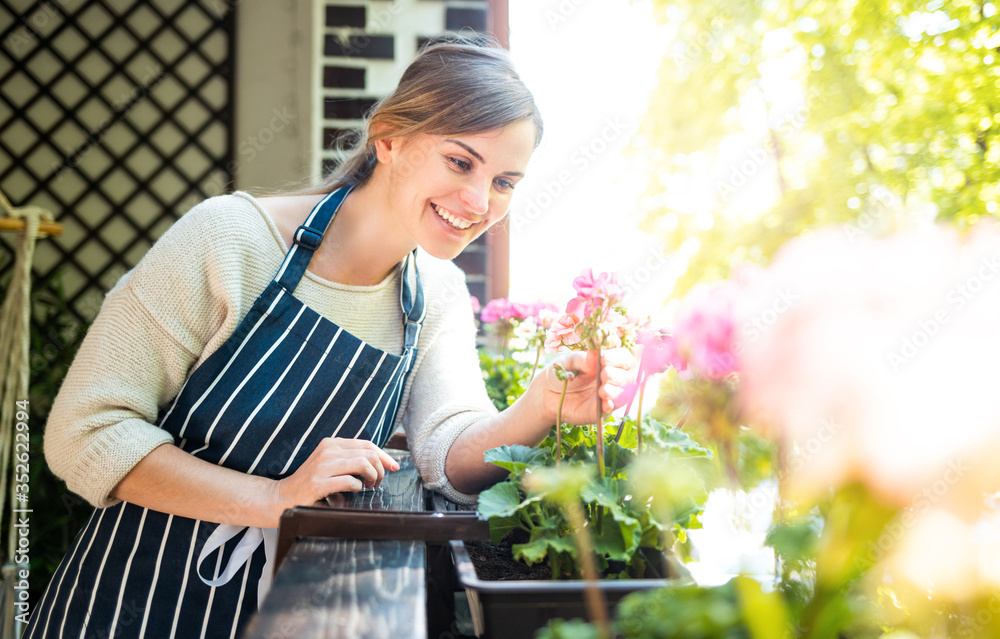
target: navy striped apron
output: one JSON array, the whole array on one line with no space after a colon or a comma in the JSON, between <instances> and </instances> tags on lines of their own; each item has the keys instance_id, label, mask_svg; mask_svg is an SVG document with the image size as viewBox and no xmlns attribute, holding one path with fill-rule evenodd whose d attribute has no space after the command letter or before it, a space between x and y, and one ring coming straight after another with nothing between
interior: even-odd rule
<instances>
[{"instance_id":1,"label":"navy striped apron","mask_svg":"<svg viewBox=\"0 0 1000 639\"><path fill-rule=\"evenodd\" d=\"M401 264L400 301L404 326L404 352L398 356L370 346L303 304L293 294L348 188L328 193L299 228L279 271L226 342L189 376L175 400L162 410L156 424L174 435L176 445L199 458L247 473L282 479L294 472L325 437L365 438L381 446L388 440L414 358L425 307L414 253ZM168 514L122 502L110 508L96 509L69 549L31 617L26 636L30 639L55 637L92 638L132 637L235 638L249 620L270 582L274 531L217 524Z\"/></svg>"}]
</instances>

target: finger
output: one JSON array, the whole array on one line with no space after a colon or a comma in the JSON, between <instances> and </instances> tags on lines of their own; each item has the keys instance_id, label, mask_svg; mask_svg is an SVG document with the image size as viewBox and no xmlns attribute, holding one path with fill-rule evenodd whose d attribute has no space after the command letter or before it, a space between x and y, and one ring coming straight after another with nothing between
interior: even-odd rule
<instances>
[{"instance_id":1,"label":"finger","mask_svg":"<svg viewBox=\"0 0 1000 639\"><path fill-rule=\"evenodd\" d=\"M331 477L323 485L323 492L326 492L321 499L331 494L341 492L359 492L365 489L364 482L351 475L341 475L343 476Z\"/></svg>"},{"instance_id":2,"label":"finger","mask_svg":"<svg viewBox=\"0 0 1000 639\"><path fill-rule=\"evenodd\" d=\"M400 467L399 463L390 455L385 451L379 448L375 449L384 468L390 471L398 471Z\"/></svg>"},{"instance_id":3,"label":"finger","mask_svg":"<svg viewBox=\"0 0 1000 639\"><path fill-rule=\"evenodd\" d=\"M378 487L385 475L385 469L377 448L373 450L367 450L363 452L365 457L376 471L377 477L374 483L374 487Z\"/></svg>"},{"instance_id":4,"label":"finger","mask_svg":"<svg viewBox=\"0 0 1000 639\"><path fill-rule=\"evenodd\" d=\"M622 348L609 349L602 352L602 362L605 368L610 367L619 368L625 370L631 370L635 365L636 358L632 352L627 349L622 347Z\"/></svg>"},{"instance_id":5,"label":"finger","mask_svg":"<svg viewBox=\"0 0 1000 639\"><path fill-rule=\"evenodd\" d=\"M596 371L597 354L595 350L585 352L574 352L566 356L558 362L564 369L585 375L592 374Z\"/></svg>"},{"instance_id":6,"label":"finger","mask_svg":"<svg viewBox=\"0 0 1000 639\"><path fill-rule=\"evenodd\" d=\"M602 384L612 384L620 386L627 384L633 380L633 375L630 371L619 368L604 367L601 377Z\"/></svg>"},{"instance_id":7,"label":"finger","mask_svg":"<svg viewBox=\"0 0 1000 639\"><path fill-rule=\"evenodd\" d=\"M341 449L354 451L361 450L371 450L378 454L380 462L384 468L393 471L399 470L400 466L389 454L369 440L357 439L338 439L339 444Z\"/></svg>"},{"instance_id":8,"label":"finger","mask_svg":"<svg viewBox=\"0 0 1000 639\"><path fill-rule=\"evenodd\" d=\"M328 476L332 477L348 475L355 475L361 477L366 485L373 486L378 480L378 472L372 464L369 459L363 456L356 456L348 458L335 460L330 466L327 472Z\"/></svg>"},{"instance_id":9,"label":"finger","mask_svg":"<svg viewBox=\"0 0 1000 639\"><path fill-rule=\"evenodd\" d=\"M623 388L619 386L609 384L605 384L600 387L598 391L600 397L605 400L612 402L612 403L623 394Z\"/></svg>"}]
</instances>

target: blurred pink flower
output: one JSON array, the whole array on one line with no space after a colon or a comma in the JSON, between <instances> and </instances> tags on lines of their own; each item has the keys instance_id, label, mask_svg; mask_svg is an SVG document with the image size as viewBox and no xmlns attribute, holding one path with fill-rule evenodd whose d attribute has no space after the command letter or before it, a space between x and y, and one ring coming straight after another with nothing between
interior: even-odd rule
<instances>
[{"instance_id":1,"label":"blurred pink flower","mask_svg":"<svg viewBox=\"0 0 1000 639\"><path fill-rule=\"evenodd\" d=\"M1000 355L1000 226L981 222L963 236L950 227L933 226L876 239L848 229L824 230L792 240L780 249L769 267L749 278L736 325L743 327L739 400L751 425L786 441L790 453L788 487L801 496L825 495L831 487L859 481L885 502L903 506L926 499L927 487L934 487L933 502L965 517L978 515L984 493L1000 484L1000 393L996 392L996 365Z\"/></svg>"},{"instance_id":2,"label":"blurred pink flower","mask_svg":"<svg viewBox=\"0 0 1000 639\"><path fill-rule=\"evenodd\" d=\"M541 319L543 315L550 317L552 313L558 313L558 307L552 303L546 302L536 302L531 304L531 315L537 320Z\"/></svg>"},{"instance_id":3,"label":"blurred pink flower","mask_svg":"<svg viewBox=\"0 0 1000 639\"><path fill-rule=\"evenodd\" d=\"M535 316L535 320L539 328L545 330L549 329L560 316L557 307L551 304L545 303L540 303L539 307L536 311Z\"/></svg>"},{"instance_id":4,"label":"blurred pink flower","mask_svg":"<svg viewBox=\"0 0 1000 639\"><path fill-rule=\"evenodd\" d=\"M474 314L479 314L481 310L481 306L480 302L476 296L470 294L470 300L472 308Z\"/></svg>"},{"instance_id":5,"label":"blurred pink flower","mask_svg":"<svg viewBox=\"0 0 1000 639\"><path fill-rule=\"evenodd\" d=\"M643 330L638 332L636 340L638 345L642 346L642 352L639 367L639 375L647 376L663 372L672 366L679 371L686 370L686 364L677 351L676 341L672 335L663 331L655 330Z\"/></svg>"},{"instance_id":6,"label":"blurred pink flower","mask_svg":"<svg viewBox=\"0 0 1000 639\"><path fill-rule=\"evenodd\" d=\"M482 322L489 324L501 321L511 322L514 321L520 321L532 316L533 312L529 305L512 302L506 298L498 298L490 301L483 308L480 317Z\"/></svg>"},{"instance_id":7,"label":"blurred pink flower","mask_svg":"<svg viewBox=\"0 0 1000 639\"><path fill-rule=\"evenodd\" d=\"M625 385L619 399L619 405L630 405L638 392L648 381L650 376L666 371L669 367L673 366L679 371L683 371L686 365L677 352L676 343L672 335L659 330L641 329L637 331L636 343L641 349L641 353L635 381Z\"/></svg>"},{"instance_id":8,"label":"blurred pink flower","mask_svg":"<svg viewBox=\"0 0 1000 639\"><path fill-rule=\"evenodd\" d=\"M736 354L738 350L735 313L738 290L735 284L727 282L722 284L700 285L692 289L682 301L673 326L675 353L672 363L679 372L690 368L690 375L716 380L722 380L739 369Z\"/></svg>"}]
</instances>

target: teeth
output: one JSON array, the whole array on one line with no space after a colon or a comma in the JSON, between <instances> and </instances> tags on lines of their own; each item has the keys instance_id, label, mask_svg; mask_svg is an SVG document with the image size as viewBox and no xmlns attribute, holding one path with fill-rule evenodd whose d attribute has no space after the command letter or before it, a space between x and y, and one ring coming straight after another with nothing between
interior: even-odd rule
<instances>
[{"instance_id":1,"label":"teeth","mask_svg":"<svg viewBox=\"0 0 1000 639\"><path fill-rule=\"evenodd\" d=\"M431 204L437 214L443 219L447 221L451 226L457 229L462 230L469 228L471 223L456 217L446 210L441 207Z\"/></svg>"}]
</instances>

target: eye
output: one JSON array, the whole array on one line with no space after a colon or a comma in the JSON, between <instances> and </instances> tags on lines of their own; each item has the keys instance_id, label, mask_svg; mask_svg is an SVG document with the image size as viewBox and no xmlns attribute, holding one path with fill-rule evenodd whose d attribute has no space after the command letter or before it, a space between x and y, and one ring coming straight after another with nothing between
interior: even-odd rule
<instances>
[{"instance_id":1,"label":"eye","mask_svg":"<svg viewBox=\"0 0 1000 639\"><path fill-rule=\"evenodd\" d=\"M460 158L452 157L448 157L449 161L453 164L458 167L460 171L466 171L471 170L472 164L469 162Z\"/></svg>"},{"instance_id":2,"label":"eye","mask_svg":"<svg viewBox=\"0 0 1000 639\"><path fill-rule=\"evenodd\" d=\"M515 184L505 179L497 179L496 183L500 191L511 191L515 189Z\"/></svg>"}]
</instances>

